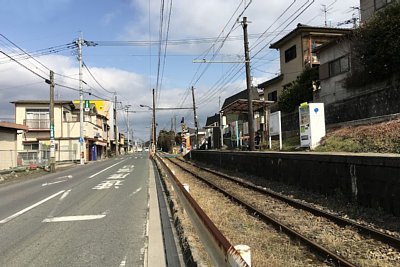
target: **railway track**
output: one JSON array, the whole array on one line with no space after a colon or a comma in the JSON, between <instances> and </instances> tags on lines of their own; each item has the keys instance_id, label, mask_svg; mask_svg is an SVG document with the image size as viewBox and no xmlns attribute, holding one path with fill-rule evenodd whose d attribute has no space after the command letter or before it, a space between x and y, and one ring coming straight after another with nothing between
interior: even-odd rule
<instances>
[{"instance_id":1,"label":"railway track","mask_svg":"<svg viewBox=\"0 0 400 267\"><path fill-rule=\"evenodd\" d=\"M200 180L222 193L229 198L247 209L249 213L259 218L295 239L299 240L317 254L323 259L327 258L337 266L355 266L364 265L370 255L360 256L362 260L357 260L355 255L359 255L366 252L361 250L369 249L369 252L379 251L383 256L387 251L388 255L387 260L388 264L385 263L381 266L396 266L396 256L400 260L399 251L400 243L400 239L394 237L344 218L329 213L304 203L289 198L266 189L236 178L194 165L178 159L168 159L173 163ZM351 238L339 246L330 244L327 241L321 242L323 234L311 234L298 225L302 223L311 225L308 227L314 230L311 232L319 230L313 228L313 220L319 221L317 224L322 226L329 225L330 226L324 230L330 232L329 237L336 235L350 236L354 236L359 242L352 243ZM367 245L354 248L354 244L359 244L366 243ZM352 251L345 247L346 245L350 246ZM285 218L288 213L291 219ZM302 218L307 218L305 223ZM321 222L321 218L326 218ZM335 223L335 227L330 225ZM252 195L251 199L247 196Z\"/></svg>"}]
</instances>

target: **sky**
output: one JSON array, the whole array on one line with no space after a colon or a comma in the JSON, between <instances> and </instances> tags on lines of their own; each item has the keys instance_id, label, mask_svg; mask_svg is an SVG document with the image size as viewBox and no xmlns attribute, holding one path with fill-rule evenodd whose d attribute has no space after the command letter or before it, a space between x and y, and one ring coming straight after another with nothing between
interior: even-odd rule
<instances>
[{"instance_id":1,"label":"sky","mask_svg":"<svg viewBox=\"0 0 400 267\"><path fill-rule=\"evenodd\" d=\"M148 140L150 136L151 114L147 108L139 105L152 106L152 89L156 88L156 106L160 108L166 107L175 109L155 112L158 130L171 130L176 119L178 131L182 116L189 127L194 127L193 111L184 109L193 107L190 87L194 87L199 125L204 126L207 117L219 112L219 108L224 99L246 88L244 67L243 30L240 21L247 16L251 65L252 85L257 85L280 74L278 52L268 47L295 28L298 23L314 26L349 27L353 25L339 25L359 14L354 8L359 6L359 0L284 0L278 1L250 0L112 0L0 0L0 51L6 54L0 54L0 120L13 120L15 110L11 101L22 100L49 100L49 85L44 82L52 69L55 73L55 90L56 100L79 100L79 65L75 43L79 36L93 44L82 48L83 61L87 68L83 69L84 99L105 99L112 100L115 92L118 100L118 124L121 132L127 132L127 118L134 139ZM33 58L28 58L20 49L30 54ZM129 105L129 113L123 110ZM204 60L209 63L198 63Z\"/></svg>"}]
</instances>

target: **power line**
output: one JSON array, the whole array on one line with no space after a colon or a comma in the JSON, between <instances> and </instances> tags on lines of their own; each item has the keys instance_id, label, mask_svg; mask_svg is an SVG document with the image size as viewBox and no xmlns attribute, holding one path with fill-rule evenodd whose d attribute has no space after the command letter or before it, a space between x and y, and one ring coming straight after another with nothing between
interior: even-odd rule
<instances>
[{"instance_id":1,"label":"power line","mask_svg":"<svg viewBox=\"0 0 400 267\"><path fill-rule=\"evenodd\" d=\"M23 64L16 60L15 59L4 52L2 51L0 51L0 53L1 53L7 57L11 60L15 62L19 65L21 66L35 75L46 81L48 81L48 79L39 74Z\"/></svg>"},{"instance_id":2,"label":"power line","mask_svg":"<svg viewBox=\"0 0 400 267\"><path fill-rule=\"evenodd\" d=\"M26 55L30 58L32 59L43 67L49 71L50 71L50 69L35 58L33 57L20 47L5 36L4 35L0 33L1 36L9 42L16 47L21 51L22 51L22 53Z\"/></svg>"},{"instance_id":3,"label":"power line","mask_svg":"<svg viewBox=\"0 0 400 267\"><path fill-rule=\"evenodd\" d=\"M218 84L222 82L230 82L243 70L243 66L239 68L239 70L234 73L232 77L229 77L230 73L229 75L224 75L224 79L222 81L221 79L209 90L200 98L199 103L200 104L205 103L219 92L223 91L225 90L227 85L223 87L218 88ZM315 0L314 0L310 3L309 4L309 0L305 2L297 9L297 10L292 13L291 17L295 16L290 22L286 24L286 26L275 35L275 38L280 34L299 16L314 3ZM283 12L273 23L274 25L289 9L291 6L292 8L293 2L289 7L289 8L286 8ZM252 59L255 57L268 46L270 42L266 42L268 43L262 47L258 52L254 54L251 58ZM233 73L235 68L236 69L240 66L236 65L236 67L232 66L225 74L229 72ZM278 29L284 24L280 24L277 28ZM271 27L272 26L268 27L267 31L271 28ZM253 46L253 48L257 46L258 44L255 46Z\"/></svg>"},{"instance_id":4,"label":"power line","mask_svg":"<svg viewBox=\"0 0 400 267\"><path fill-rule=\"evenodd\" d=\"M161 95L162 83L164 74L166 59L168 42L170 26L171 15L172 13L172 0L170 0L169 12L168 17L167 27L166 38L166 42L164 48L164 54L162 71L160 83L160 86L157 99L157 103L158 103Z\"/></svg>"},{"instance_id":5,"label":"power line","mask_svg":"<svg viewBox=\"0 0 400 267\"><path fill-rule=\"evenodd\" d=\"M192 86L196 85L201 78L209 68L210 64L207 64L195 82L194 80L201 67L201 65L198 67L192 79L188 88L183 97L181 104L182 107L183 105L190 93L190 85ZM211 60L215 59L215 58L222 48L225 42L228 38L231 33L235 28L236 24L236 22L245 11L250 5L252 2L251 0L245 7L234 22L230 30L227 35L223 38L221 43L216 52L214 52ZM231 21L235 16L235 15L238 11L243 1L241 1L236 9L222 30L217 38L217 39L222 37L221 36L224 32L224 31ZM211 49L215 46L216 42L214 42L214 44L206 51L204 56L207 56Z\"/></svg>"},{"instance_id":6,"label":"power line","mask_svg":"<svg viewBox=\"0 0 400 267\"><path fill-rule=\"evenodd\" d=\"M111 91L109 90L108 90L102 86L92 73L84 61L83 64L83 65L86 69L90 75L93 79L100 87L101 88L108 93L112 94L116 93Z\"/></svg>"}]
</instances>

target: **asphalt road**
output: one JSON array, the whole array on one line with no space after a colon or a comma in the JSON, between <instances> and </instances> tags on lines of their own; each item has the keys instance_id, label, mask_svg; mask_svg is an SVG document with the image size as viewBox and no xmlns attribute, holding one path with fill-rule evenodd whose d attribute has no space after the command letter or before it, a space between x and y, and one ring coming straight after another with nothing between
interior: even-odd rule
<instances>
[{"instance_id":1,"label":"asphalt road","mask_svg":"<svg viewBox=\"0 0 400 267\"><path fill-rule=\"evenodd\" d=\"M143 262L145 250L145 237L148 202L148 186L149 166L147 152L93 163L29 180L0 186L0 266L143 266Z\"/></svg>"}]
</instances>

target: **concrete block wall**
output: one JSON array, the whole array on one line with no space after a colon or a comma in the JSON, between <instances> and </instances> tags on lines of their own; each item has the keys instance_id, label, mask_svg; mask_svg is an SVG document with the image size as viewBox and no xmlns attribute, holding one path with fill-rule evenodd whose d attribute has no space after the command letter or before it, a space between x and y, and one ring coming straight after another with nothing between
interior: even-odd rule
<instances>
[{"instance_id":1,"label":"concrete block wall","mask_svg":"<svg viewBox=\"0 0 400 267\"><path fill-rule=\"evenodd\" d=\"M377 89L351 97L345 99L325 106L325 119L326 125L336 124L344 122L352 121L400 113L400 87L396 86L391 86L385 88ZM291 113L282 114L282 132L299 132L299 125L298 110Z\"/></svg>"},{"instance_id":2,"label":"concrete block wall","mask_svg":"<svg viewBox=\"0 0 400 267\"><path fill-rule=\"evenodd\" d=\"M378 156L354 155L311 153L274 153L252 152L200 151L196 150L186 157L221 168L257 176L262 178L300 187L306 190L326 195L333 195L340 192L350 201L356 201L361 205L368 207L381 208L390 213L400 216L400 157L394 156Z\"/></svg>"}]
</instances>

